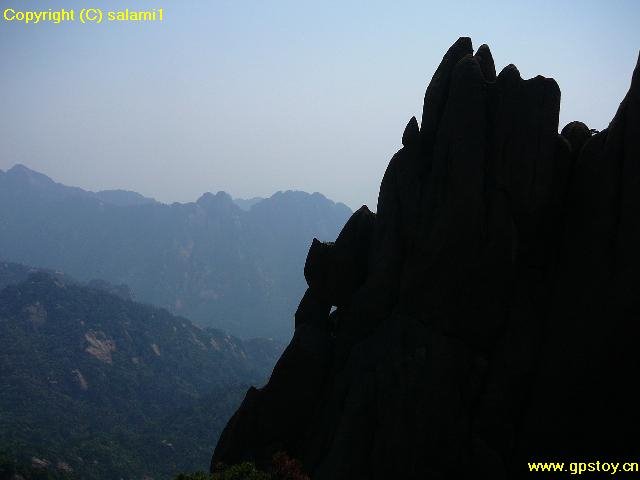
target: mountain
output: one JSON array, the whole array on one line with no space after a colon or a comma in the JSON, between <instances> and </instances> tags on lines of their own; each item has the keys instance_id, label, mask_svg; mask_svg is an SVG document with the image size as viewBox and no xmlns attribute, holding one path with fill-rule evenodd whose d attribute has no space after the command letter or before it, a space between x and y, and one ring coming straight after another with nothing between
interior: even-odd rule
<instances>
[{"instance_id":1,"label":"mountain","mask_svg":"<svg viewBox=\"0 0 640 480\"><path fill-rule=\"evenodd\" d=\"M136 206L157 203L154 199L142 196L140 193L119 189L114 190L105 190L95 193L96 197L106 203L118 206Z\"/></svg>"},{"instance_id":2,"label":"mountain","mask_svg":"<svg viewBox=\"0 0 640 480\"><path fill-rule=\"evenodd\" d=\"M10 262L0 262L0 291L9 285L21 283L27 279L30 274L38 272L38 269ZM48 273L53 276L57 274L55 272L49 271Z\"/></svg>"},{"instance_id":3,"label":"mountain","mask_svg":"<svg viewBox=\"0 0 640 480\"><path fill-rule=\"evenodd\" d=\"M5 263L1 271L6 282L0 293L0 451L23 464L31 464L59 473L69 473L78 478L167 479L179 471L201 469L208 461L209 454L224 423L238 404L248 383L263 383L281 349L277 342L265 340L245 342L213 329L202 330L186 319L174 316L165 310L141 304L109 291L113 288L103 281L84 285L62 276Z\"/></svg>"},{"instance_id":4,"label":"mountain","mask_svg":"<svg viewBox=\"0 0 640 480\"><path fill-rule=\"evenodd\" d=\"M137 299L166 308L174 313L188 317L200 325L221 328L243 338L262 337L289 339L293 325L287 320L295 309L295 300L304 290L304 281L300 273L309 239L315 236L324 239L334 238L351 212L345 205L333 202L318 193L310 194L292 191L280 192L253 205L249 211L241 210L225 192L206 193L193 203L165 205L129 192L89 192L57 183L41 174L18 165L0 174L0 259L62 271L82 281L99 278L114 284L127 284Z\"/></svg>"},{"instance_id":5,"label":"mountain","mask_svg":"<svg viewBox=\"0 0 640 480\"><path fill-rule=\"evenodd\" d=\"M532 478L528 462L563 462L564 470L595 458L625 461L640 454L637 438L640 421L640 392L635 385L640 365L640 87L640 58L629 91L607 129L595 134L582 122L571 122L558 134L560 89L554 80L540 76L524 81L513 64L497 75L489 48L485 44L474 53L470 38L461 38L448 50L426 91L421 125L412 117L402 136L402 148L393 156L382 179L375 216L364 207L353 214L333 244L313 241L303 270L309 286L295 314L295 333L266 386L249 390L240 408L227 424L213 455L212 466L250 461L265 469L276 451L284 451L299 461L314 480L379 479L396 478L409 479Z\"/></svg>"},{"instance_id":6,"label":"mountain","mask_svg":"<svg viewBox=\"0 0 640 480\"><path fill-rule=\"evenodd\" d=\"M45 273L59 281L69 284L83 285L62 272L31 267L20 264L0 261L0 291L9 285L21 283L29 278L30 275L36 273ZM93 279L86 282L86 286L119 296L126 300L134 300L133 295L129 287L123 284L119 285L115 285L100 279Z\"/></svg>"},{"instance_id":7,"label":"mountain","mask_svg":"<svg viewBox=\"0 0 640 480\"><path fill-rule=\"evenodd\" d=\"M17 164L6 172L0 171L0 187L4 188L13 193L20 192L35 196L43 200L55 201L65 198L72 198L95 199L111 205L122 206L130 206L151 204L156 202L155 200L141 195L139 193L125 190L107 190L96 192L87 191L77 187L70 187L56 182L44 174L32 170L21 164Z\"/></svg>"}]
</instances>

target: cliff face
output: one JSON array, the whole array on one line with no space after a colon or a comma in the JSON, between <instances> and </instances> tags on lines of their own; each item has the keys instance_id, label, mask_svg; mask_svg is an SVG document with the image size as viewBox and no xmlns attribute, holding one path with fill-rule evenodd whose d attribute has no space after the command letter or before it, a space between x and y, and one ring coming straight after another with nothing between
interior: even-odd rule
<instances>
[{"instance_id":1,"label":"cliff face","mask_svg":"<svg viewBox=\"0 0 640 480\"><path fill-rule=\"evenodd\" d=\"M558 134L560 91L554 80L541 77L523 80L512 64L496 75L490 51L484 44L474 53L469 38L461 38L447 51L426 92L421 127L413 117L402 135L403 148L392 157L381 184L376 216L364 207L355 212L333 245L313 241L304 270L309 287L297 310L295 335L263 390L251 389L223 433L211 463L234 463L248 459L266 465L274 452L282 450L299 459L313 479L517 478L526 467L526 461L557 458L561 461L581 455L637 455L640 395L634 385L640 360L640 203L640 72L636 66L631 87L609 128L592 136L586 125L573 121Z\"/></svg>"}]
</instances>

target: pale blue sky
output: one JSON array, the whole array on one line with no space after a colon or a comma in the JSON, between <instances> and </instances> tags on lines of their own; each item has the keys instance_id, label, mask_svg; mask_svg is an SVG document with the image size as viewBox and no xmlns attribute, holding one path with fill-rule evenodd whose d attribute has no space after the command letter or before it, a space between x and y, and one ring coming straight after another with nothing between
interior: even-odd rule
<instances>
[{"instance_id":1,"label":"pale blue sky","mask_svg":"<svg viewBox=\"0 0 640 480\"><path fill-rule=\"evenodd\" d=\"M390 156L398 149L405 124L413 114L419 117L424 91L445 50L460 36L471 36L475 47L488 42L499 69L514 62L525 78L540 74L556 78L562 90L561 125L576 118L599 130L607 125L627 89L640 47L640 1L526 1L442 2L175 0L0 0L1 8L51 8L97 6L106 9L164 7L166 20L163 24L128 25L13 25L0 21L0 133L0 170L21 162L65 183L92 189L129 188L164 201L192 201L205 191L225 190L235 196L266 195L283 188L316 191L356 208L365 202L374 209L380 180Z\"/></svg>"}]
</instances>

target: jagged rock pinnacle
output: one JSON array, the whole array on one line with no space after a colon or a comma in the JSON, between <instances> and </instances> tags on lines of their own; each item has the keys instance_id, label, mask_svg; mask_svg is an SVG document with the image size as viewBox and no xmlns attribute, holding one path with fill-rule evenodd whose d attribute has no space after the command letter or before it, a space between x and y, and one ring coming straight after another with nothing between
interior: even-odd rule
<instances>
[{"instance_id":1,"label":"jagged rock pinnacle","mask_svg":"<svg viewBox=\"0 0 640 480\"><path fill-rule=\"evenodd\" d=\"M513 64L497 75L489 47L482 45L474 56L470 39L463 36L448 50L426 90L421 128L413 117L404 130L401 149L391 159L381 183L376 215L363 208L354 214L334 244L313 241L304 271L309 287L297 310L295 334L264 389L252 389L225 429L213 456L212 465L250 460L266 466L279 449L300 460L309 476L317 480L412 478L529 478L525 463L534 459L604 458L638 454L635 438L640 427L640 396L632 381L640 367L640 309L640 114L638 66L629 90L608 130L592 136L585 124L573 121L558 134L560 91L555 81L540 76L524 81Z\"/></svg>"}]
</instances>

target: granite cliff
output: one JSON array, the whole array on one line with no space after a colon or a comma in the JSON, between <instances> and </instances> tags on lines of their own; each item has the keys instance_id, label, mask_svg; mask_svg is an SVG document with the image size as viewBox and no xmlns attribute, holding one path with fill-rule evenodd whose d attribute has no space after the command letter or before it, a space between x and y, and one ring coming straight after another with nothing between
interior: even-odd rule
<instances>
[{"instance_id":1,"label":"granite cliff","mask_svg":"<svg viewBox=\"0 0 640 480\"><path fill-rule=\"evenodd\" d=\"M447 52L426 90L421 124L412 117L402 136L402 148L392 157L381 184L376 215L364 207L354 213L334 243L312 242L304 270L308 285L295 316L296 332L265 387L248 391L242 405L226 426L212 458L212 467L249 460L267 466L274 452L283 451L300 460L313 479L412 479L519 478L530 460L637 455L640 395L634 385L640 361L640 179L640 67L636 67L629 91L608 128L596 134L581 122L572 122L559 132L560 89L554 80L540 76L523 81L515 65L506 66L497 76L489 48L483 44L474 54L470 38L460 38Z\"/></svg>"}]
</instances>

